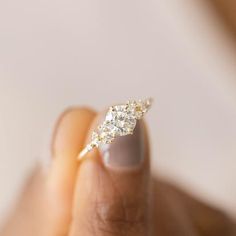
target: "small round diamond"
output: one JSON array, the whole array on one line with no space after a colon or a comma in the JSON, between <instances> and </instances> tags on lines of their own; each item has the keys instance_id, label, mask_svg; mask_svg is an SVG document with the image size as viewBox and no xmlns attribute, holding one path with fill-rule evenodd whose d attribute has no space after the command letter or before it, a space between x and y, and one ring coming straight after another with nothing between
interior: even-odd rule
<instances>
[{"instance_id":1,"label":"small round diamond","mask_svg":"<svg viewBox=\"0 0 236 236\"><path fill-rule=\"evenodd\" d=\"M102 132L100 135L102 143L107 144L111 143L114 139L114 135L113 137L112 134L108 132Z\"/></svg>"},{"instance_id":2,"label":"small round diamond","mask_svg":"<svg viewBox=\"0 0 236 236\"><path fill-rule=\"evenodd\" d=\"M92 135L92 144L97 147L98 147L101 142L101 139L97 132L93 132Z\"/></svg>"}]
</instances>

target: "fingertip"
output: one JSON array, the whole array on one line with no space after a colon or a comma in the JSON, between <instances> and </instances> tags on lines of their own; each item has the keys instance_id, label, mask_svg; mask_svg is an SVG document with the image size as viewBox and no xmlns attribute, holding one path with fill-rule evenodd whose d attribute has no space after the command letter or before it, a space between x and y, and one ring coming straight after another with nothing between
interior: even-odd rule
<instances>
[{"instance_id":1,"label":"fingertip","mask_svg":"<svg viewBox=\"0 0 236 236\"><path fill-rule=\"evenodd\" d=\"M47 230L49 235L64 235L68 229L72 213L72 202L78 164L76 157L78 153L82 148L85 141L86 134L92 121L95 116L95 112L88 108L79 108L70 108L64 111L57 121L51 143L52 155L50 168L49 168L46 181L46 207L49 212L47 218L50 223L50 226Z\"/></svg>"},{"instance_id":2,"label":"fingertip","mask_svg":"<svg viewBox=\"0 0 236 236\"><path fill-rule=\"evenodd\" d=\"M68 152L72 154L77 154L83 145L86 137L86 134L92 121L96 115L95 111L89 108L85 107L73 107L65 110L59 117L56 123L52 137L51 145L51 149L52 157L56 157Z\"/></svg>"}]
</instances>

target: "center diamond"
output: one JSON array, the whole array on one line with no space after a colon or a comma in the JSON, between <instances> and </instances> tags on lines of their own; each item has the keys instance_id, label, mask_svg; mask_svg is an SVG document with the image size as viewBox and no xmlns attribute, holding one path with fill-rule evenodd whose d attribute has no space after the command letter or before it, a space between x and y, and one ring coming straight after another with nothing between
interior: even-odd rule
<instances>
[{"instance_id":1,"label":"center diamond","mask_svg":"<svg viewBox=\"0 0 236 236\"><path fill-rule=\"evenodd\" d=\"M119 105L111 108L108 112L105 119L106 125L114 135L114 136L118 135L122 136L127 135L132 133L135 127L136 123L136 119L131 114L127 113L127 106L125 105Z\"/></svg>"}]
</instances>

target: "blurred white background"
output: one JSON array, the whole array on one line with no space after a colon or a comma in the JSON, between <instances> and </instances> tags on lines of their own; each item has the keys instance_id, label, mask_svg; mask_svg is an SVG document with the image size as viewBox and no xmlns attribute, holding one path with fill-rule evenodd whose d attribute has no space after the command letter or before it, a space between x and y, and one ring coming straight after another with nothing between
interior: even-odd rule
<instances>
[{"instance_id":1,"label":"blurred white background","mask_svg":"<svg viewBox=\"0 0 236 236\"><path fill-rule=\"evenodd\" d=\"M3 218L16 199L27 175L38 160L47 158L46 151L50 145L45 145L50 138L50 132L57 117L67 106L82 105L89 105L99 110L111 104L135 98L143 98L151 96L155 99L155 103L147 118L151 135L153 172L176 182L202 199L217 205L232 214L236 214L236 144L236 85L235 56L230 40L224 36L224 31L211 9L200 1L179 1L175 0L159 1L150 0L146 1L74 0L41 0L37 1L23 0L9 0L0 2L0 164L0 217Z\"/></svg>"}]
</instances>

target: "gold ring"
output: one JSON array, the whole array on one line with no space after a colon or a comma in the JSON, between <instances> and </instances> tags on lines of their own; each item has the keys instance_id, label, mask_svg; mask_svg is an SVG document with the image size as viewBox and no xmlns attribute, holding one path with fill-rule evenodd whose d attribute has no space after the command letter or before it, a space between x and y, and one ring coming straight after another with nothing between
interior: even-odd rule
<instances>
[{"instance_id":1,"label":"gold ring","mask_svg":"<svg viewBox=\"0 0 236 236\"><path fill-rule=\"evenodd\" d=\"M108 110L103 123L97 127L97 130L92 133L91 141L79 154L78 159L80 160L90 151L94 148L99 146L103 144L109 144L114 141L115 138L119 136L123 136L132 134L134 129L136 125L137 120L141 119L144 115L149 109L152 103L152 99L151 98L142 100L134 101L128 101L127 103L119 105L111 106Z\"/></svg>"}]
</instances>

